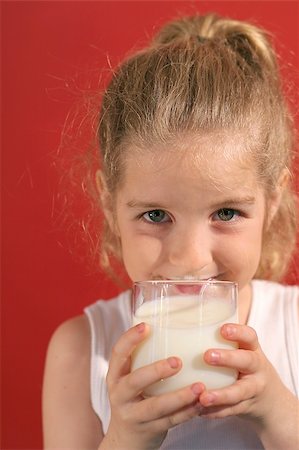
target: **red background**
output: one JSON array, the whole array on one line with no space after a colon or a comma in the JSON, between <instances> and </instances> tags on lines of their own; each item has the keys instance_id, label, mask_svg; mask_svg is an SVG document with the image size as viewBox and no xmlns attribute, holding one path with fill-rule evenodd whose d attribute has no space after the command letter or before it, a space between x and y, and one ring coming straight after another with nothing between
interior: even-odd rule
<instances>
[{"instance_id":1,"label":"red background","mask_svg":"<svg viewBox=\"0 0 299 450\"><path fill-rule=\"evenodd\" d=\"M53 152L57 149L64 120L76 96L67 89L65 81L96 68L107 67L106 53L115 64L133 46L153 33L154 27L180 13L216 11L236 18L253 20L276 34L286 76L292 77L298 62L298 2L277 1L251 2L247 1L229 2L155 2L69 2L26 2L2 2L2 140L3 146L2 185L3 280L2 295L2 449L36 449L42 447L40 407L43 367L47 343L55 327L64 320L81 312L84 306L101 297L108 298L119 290L100 273L89 275L85 267L69 254L65 232L58 229L53 222L52 209L58 178L51 165ZM299 277L294 269L286 279L292 283L298 282ZM299 261L297 254L293 270Z\"/></svg>"}]
</instances>

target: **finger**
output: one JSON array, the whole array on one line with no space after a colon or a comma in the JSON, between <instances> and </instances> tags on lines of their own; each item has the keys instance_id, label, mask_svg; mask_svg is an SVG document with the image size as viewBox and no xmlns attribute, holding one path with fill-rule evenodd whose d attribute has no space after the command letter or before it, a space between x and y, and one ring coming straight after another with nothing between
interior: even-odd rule
<instances>
[{"instance_id":1,"label":"finger","mask_svg":"<svg viewBox=\"0 0 299 450\"><path fill-rule=\"evenodd\" d=\"M189 386L182 389L158 396L145 399L144 401L139 403L139 419L143 422L150 422L164 417L173 416L174 413L177 413L177 419L180 420L180 417L186 417L189 412L196 410L197 415L202 406L198 402L199 395L206 389L202 383L195 383L191 386Z\"/></svg>"},{"instance_id":2,"label":"finger","mask_svg":"<svg viewBox=\"0 0 299 450\"><path fill-rule=\"evenodd\" d=\"M132 353L139 343L140 344L147 336L149 331L149 327L145 323L141 323L131 328L122 335L113 348L112 353L109 364L109 367L107 375L107 382L108 386L118 381L120 377L130 372L131 356Z\"/></svg>"},{"instance_id":3,"label":"finger","mask_svg":"<svg viewBox=\"0 0 299 450\"><path fill-rule=\"evenodd\" d=\"M232 406L217 406L213 407L203 408L201 413L200 415L206 418L210 418L212 419L219 418L223 418L234 415L238 415L243 414L247 407L245 402L241 402L237 404Z\"/></svg>"},{"instance_id":4,"label":"finger","mask_svg":"<svg viewBox=\"0 0 299 450\"><path fill-rule=\"evenodd\" d=\"M200 396L199 400L203 407L218 406L226 405L226 406L238 404L243 401L248 400L253 397L256 393L256 385L251 381L247 379L242 379L237 381L232 385L223 389L208 391L204 391Z\"/></svg>"},{"instance_id":5,"label":"finger","mask_svg":"<svg viewBox=\"0 0 299 450\"><path fill-rule=\"evenodd\" d=\"M202 410L202 406L197 401L192 404L176 412L165 417L152 422L152 425L156 432L161 432L166 431L189 420L193 418L201 415ZM148 426L148 422L146 425Z\"/></svg>"},{"instance_id":6,"label":"finger","mask_svg":"<svg viewBox=\"0 0 299 450\"><path fill-rule=\"evenodd\" d=\"M231 341L235 341L239 343L239 348L246 350L256 350L259 348L259 344L257 335L254 329L246 325L242 325L230 323L222 326L221 329L221 333L224 338Z\"/></svg>"},{"instance_id":7,"label":"finger","mask_svg":"<svg viewBox=\"0 0 299 450\"><path fill-rule=\"evenodd\" d=\"M125 402L137 397L139 395L149 386L163 379L169 378L179 372L182 366L182 361L178 358L173 356L163 360L160 360L137 369L123 377L118 383L119 389L117 393L118 399L121 402Z\"/></svg>"},{"instance_id":8,"label":"finger","mask_svg":"<svg viewBox=\"0 0 299 450\"><path fill-rule=\"evenodd\" d=\"M214 349L208 349L204 354L204 360L209 364L214 366L218 366L232 368L243 374L247 374L256 372L260 366L260 358L258 353L253 351L245 350L236 350Z\"/></svg>"}]
</instances>

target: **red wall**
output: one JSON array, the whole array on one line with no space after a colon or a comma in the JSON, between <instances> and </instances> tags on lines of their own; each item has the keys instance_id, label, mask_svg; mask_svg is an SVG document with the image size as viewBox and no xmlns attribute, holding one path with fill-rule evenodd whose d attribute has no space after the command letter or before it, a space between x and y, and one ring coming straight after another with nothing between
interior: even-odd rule
<instances>
[{"instance_id":1,"label":"red wall","mask_svg":"<svg viewBox=\"0 0 299 450\"><path fill-rule=\"evenodd\" d=\"M53 197L57 186L57 176L51 165L53 152L57 149L65 116L76 96L66 89L64 79L69 80L86 69L106 66L106 52L114 63L136 43L152 33L154 25L159 25L179 12L190 13L196 10L203 12L211 10L243 19L253 19L276 34L282 43L281 50L283 64L296 66L298 62L298 2L277 1L249 2L168 2L113 2L34 2L2 2L2 84L2 135L3 139L2 202L3 233L2 340L3 351L2 364L2 382L3 422L2 449L36 449L42 447L40 407L43 365L47 343L55 327L65 319L81 312L83 307L100 297L107 298L117 292L116 288L100 274L89 276L83 264L77 262L68 252L65 232L56 228L52 218ZM299 278L294 272L288 278L290 282L297 282ZM292 70L286 67L283 72L289 76Z\"/></svg>"}]
</instances>

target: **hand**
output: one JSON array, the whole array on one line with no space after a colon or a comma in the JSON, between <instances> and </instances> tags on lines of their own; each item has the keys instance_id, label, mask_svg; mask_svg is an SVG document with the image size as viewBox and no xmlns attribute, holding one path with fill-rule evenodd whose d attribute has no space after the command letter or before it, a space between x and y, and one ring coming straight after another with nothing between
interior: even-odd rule
<instances>
[{"instance_id":1,"label":"hand","mask_svg":"<svg viewBox=\"0 0 299 450\"><path fill-rule=\"evenodd\" d=\"M225 417L231 415L246 415L260 417L270 409L273 403L273 395L280 380L275 370L263 353L260 347L256 333L253 329L245 325L229 324L225 324L221 329L221 334L225 339L237 342L239 348L235 350L217 349L210 349L205 353L204 358L207 363L216 366L222 366L236 369L239 373L237 381L232 385L222 389L210 391L205 391L200 397L200 401L203 406L210 408L205 412L211 417Z\"/></svg>"},{"instance_id":2,"label":"hand","mask_svg":"<svg viewBox=\"0 0 299 450\"><path fill-rule=\"evenodd\" d=\"M146 324L139 324L124 333L114 347L107 376L107 383L111 407L111 421L105 437L100 448L123 450L132 450L155 449L159 448L166 436L168 429L185 421L197 415L201 407L198 402L199 395L203 392L204 387L200 382L171 393L149 398L144 398L142 393L145 388L160 379L169 377L177 373L182 366L181 359L174 357L168 358L130 372L132 351L148 336L149 328Z\"/></svg>"},{"instance_id":3,"label":"hand","mask_svg":"<svg viewBox=\"0 0 299 450\"><path fill-rule=\"evenodd\" d=\"M205 361L214 366L220 366L238 369L239 375L237 381L230 386L219 390L205 391L200 395L200 402L204 408L205 417L217 418L235 415L245 416L253 422L265 448L278 449L293 449L298 448L298 402L294 395L285 387L276 371L263 352L259 344L256 333L250 326L233 324L225 324L221 329L221 333L224 338L238 343L239 348L234 350L218 349L209 349L204 356Z\"/></svg>"}]
</instances>

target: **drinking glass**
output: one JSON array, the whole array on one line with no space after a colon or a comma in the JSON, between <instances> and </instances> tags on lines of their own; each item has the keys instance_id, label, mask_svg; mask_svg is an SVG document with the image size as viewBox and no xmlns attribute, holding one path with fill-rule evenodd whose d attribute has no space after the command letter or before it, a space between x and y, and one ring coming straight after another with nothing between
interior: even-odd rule
<instances>
[{"instance_id":1,"label":"drinking glass","mask_svg":"<svg viewBox=\"0 0 299 450\"><path fill-rule=\"evenodd\" d=\"M230 385L236 380L237 374L236 370L229 368L208 365L203 358L204 353L208 348L236 349L236 343L224 339L220 333L221 326L225 323L237 323L237 299L238 291L236 282L210 280L204 281L168 281L160 280L158 281L146 281L134 283L132 309L133 325L144 322L150 325L150 335L136 348L132 356L132 370L172 356L178 356L182 361L182 368L177 374L154 383L143 392L144 396L151 396L173 391L199 381L205 384L207 389L217 389Z\"/></svg>"}]
</instances>

